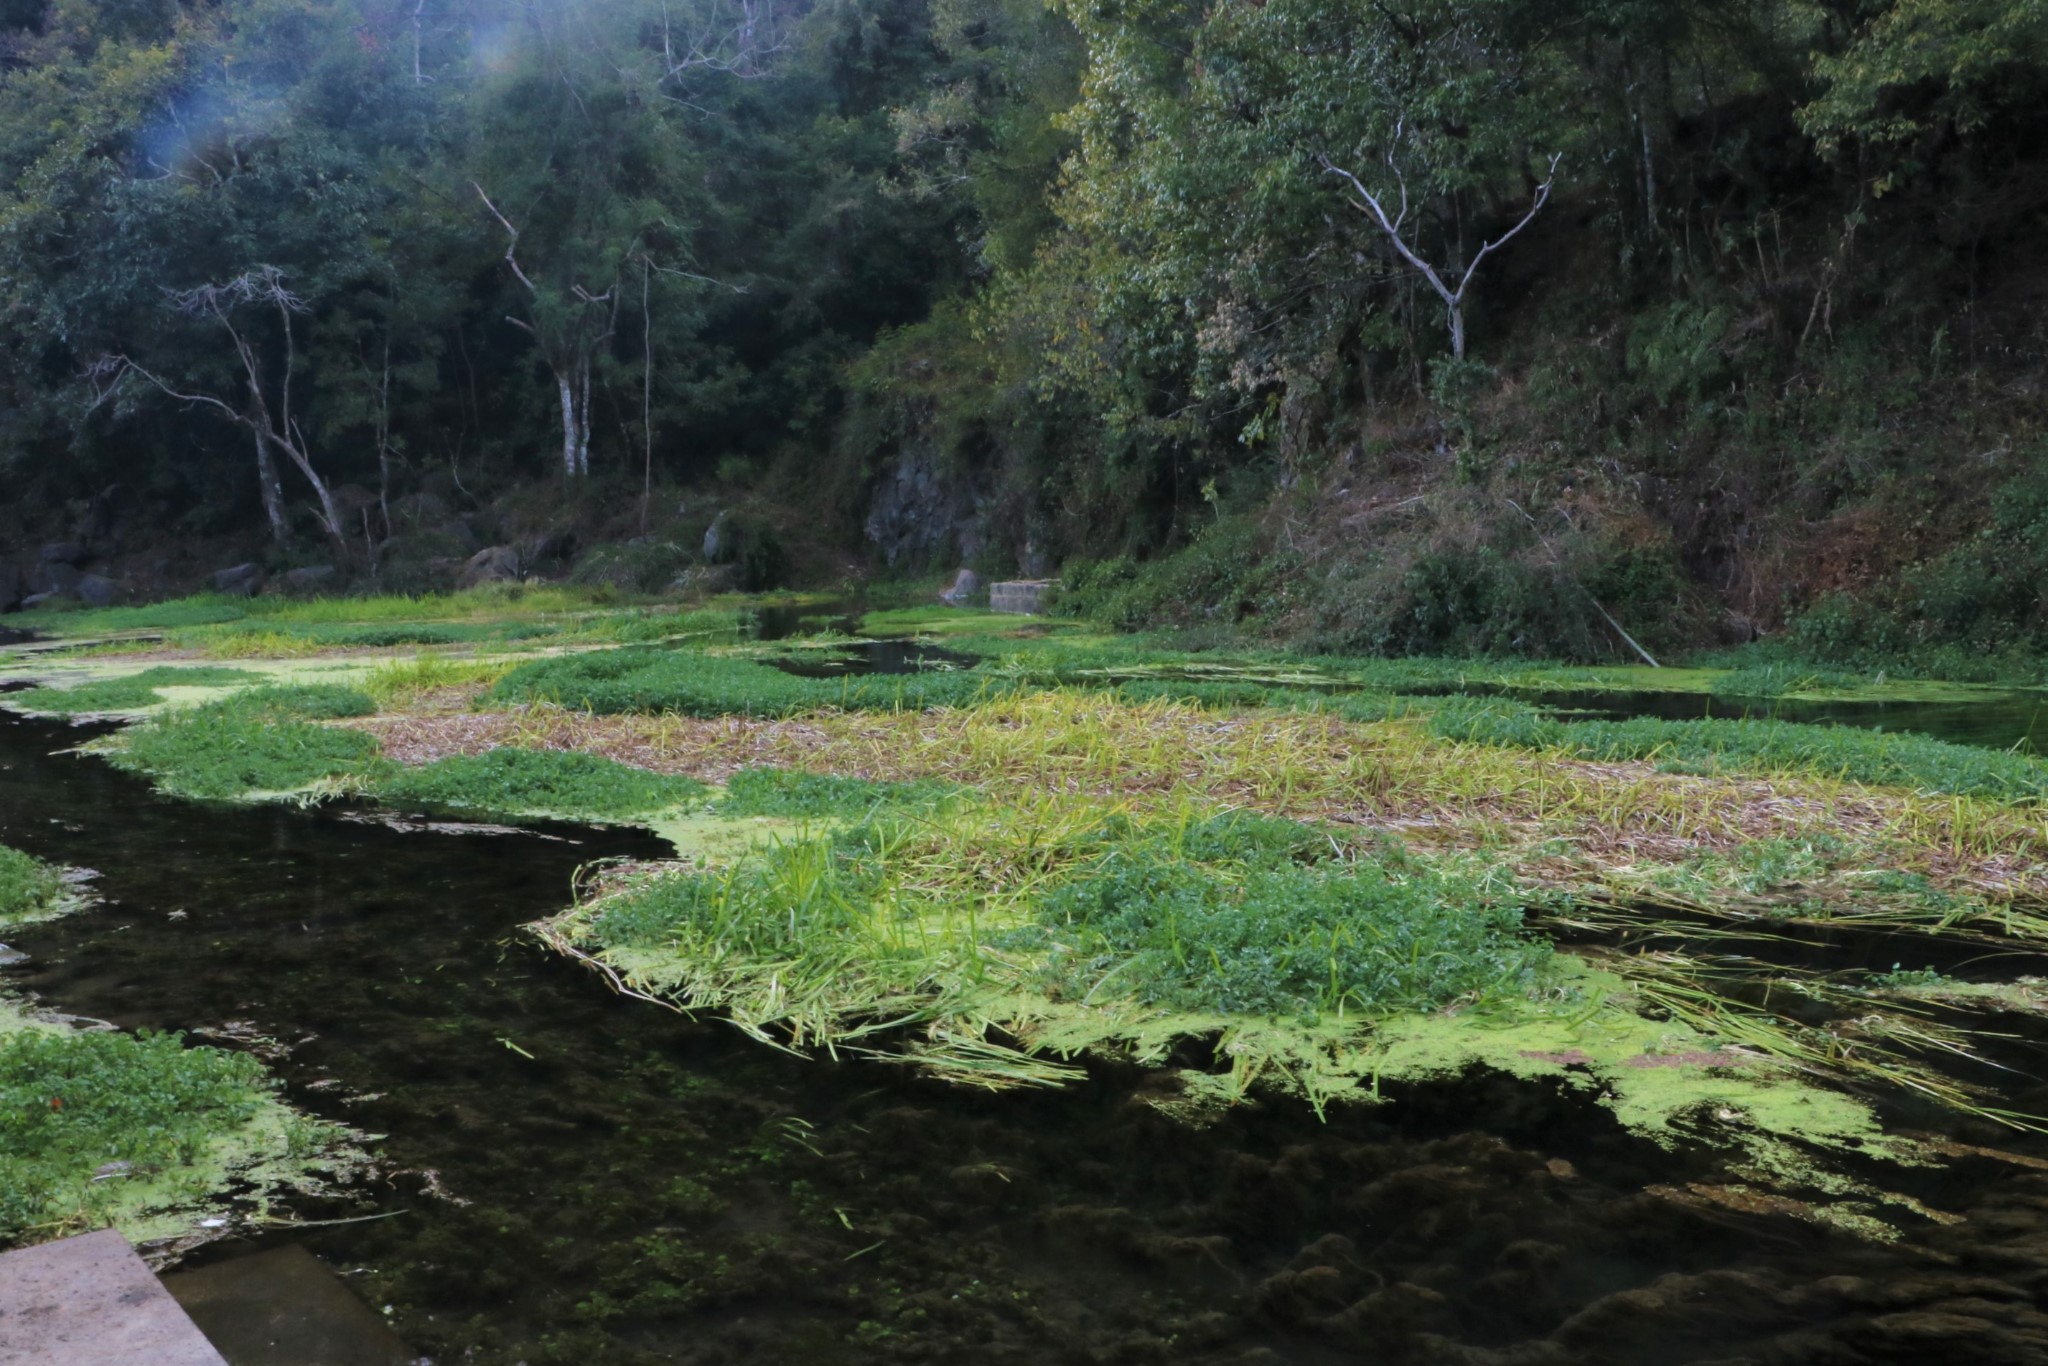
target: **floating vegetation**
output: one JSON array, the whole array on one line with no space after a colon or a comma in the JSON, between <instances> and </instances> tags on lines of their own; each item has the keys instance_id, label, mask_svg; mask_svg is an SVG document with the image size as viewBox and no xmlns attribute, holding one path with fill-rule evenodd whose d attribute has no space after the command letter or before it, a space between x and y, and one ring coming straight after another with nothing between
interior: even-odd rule
<instances>
[{"instance_id":1,"label":"floating vegetation","mask_svg":"<svg viewBox=\"0 0 2048 1366\"><path fill-rule=\"evenodd\" d=\"M967 703L1004 686L966 672L814 679L789 674L757 660L702 651L625 647L619 649L547 658L520 665L502 678L485 698L487 704L545 701L596 713L669 713L698 717L737 716L779 717L824 707L852 710L916 710Z\"/></svg>"},{"instance_id":2,"label":"floating vegetation","mask_svg":"<svg viewBox=\"0 0 2048 1366\"><path fill-rule=\"evenodd\" d=\"M773 817L820 819L859 817L881 807L932 806L964 791L954 785L925 780L902 782L776 768L752 767L732 774L717 804L717 812L726 818Z\"/></svg>"},{"instance_id":3,"label":"floating vegetation","mask_svg":"<svg viewBox=\"0 0 2048 1366\"><path fill-rule=\"evenodd\" d=\"M627 818L672 809L702 797L710 790L702 783L687 777L661 775L623 765L601 756L572 752L502 747L482 754L452 756L415 768L393 769L373 787L374 794L387 802L462 809L504 815L603 820Z\"/></svg>"},{"instance_id":4,"label":"floating vegetation","mask_svg":"<svg viewBox=\"0 0 2048 1366\"><path fill-rule=\"evenodd\" d=\"M158 716L132 728L103 746L103 752L118 767L145 774L163 790L178 795L212 800L302 794L353 779L358 783L375 776L381 768L376 739L364 733L293 718L286 707L273 706L263 693L250 693Z\"/></svg>"},{"instance_id":5,"label":"floating vegetation","mask_svg":"<svg viewBox=\"0 0 2048 1366\"><path fill-rule=\"evenodd\" d=\"M165 700L159 689L171 687L213 688L261 682L261 676L243 670L213 666L158 666L122 676L92 681L67 688L39 688L15 694L9 698L10 705L33 712L73 715L77 714L137 711L152 707Z\"/></svg>"},{"instance_id":6,"label":"floating vegetation","mask_svg":"<svg viewBox=\"0 0 2048 1366\"><path fill-rule=\"evenodd\" d=\"M250 1054L184 1045L178 1035L73 1029L34 1020L11 1003L0 1002L0 1245L43 1241L111 1223L136 1242L197 1234L201 1215L220 1209L232 1188L270 1200L295 1189L320 1189L362 1163L345 1128L300 1116L282 1104L262 1064Z\"/></svg>"},{"instance_id":7,"label":"floating vegetation","mask_svg":"<svg viewBox=\"0 0 2048 1366\"><path fill-rule=\"evenodd\" d=\"M62 870L24 852L5 845L0 845L0 927L49 918L62 912L69 888Z\"/></svg>"},{"instance_id":8,"label":"floating vegetation","mask_svg":"<svg viewBox=\"0 0 2048 1366\"><path fill-rule=\"evenodd\" d=\"M1842 781L2016 801L2039 801L2048 794L2048 764L2029 756L1943 742L1912 734L1762 720L1559 720L1525 704L1503 699L1459 699L1432 712L1431 728L1442 737L1486 744L1552 750L1595 761L1650 760L1673 772L1782 772L1831 777Z\"/></svg>"}]
</instances>

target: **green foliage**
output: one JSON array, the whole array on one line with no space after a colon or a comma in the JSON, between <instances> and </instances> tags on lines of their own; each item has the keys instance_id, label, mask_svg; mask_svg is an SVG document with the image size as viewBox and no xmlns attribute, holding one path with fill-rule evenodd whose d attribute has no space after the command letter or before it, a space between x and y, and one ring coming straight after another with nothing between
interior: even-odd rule
<instances>
[{"instance_id":1,"label":"green foliage","mask_svg":"<svg viewBox=\"0 0 2048 1366\"><path fill-rule=\"evenodd\" d=\"M1234 1014L1321 1013L1380 1014L1527 993L1549 953L1549 947L1523 937L1511 885L1485 875L1428 869L1398 858L1362 859L1331 870L1296 866L1300 843L1274 841L1269 836L1194 842L1179 852L1141 845L1113 847L1086 873L1046 896L1037 913L1053 938L1073 955L1055 969L1080 993L1114 977L1119 992L1174 1009ZM1231 866L1213 869L1196 862L1205 854Z\"/></svg>"},{"instance_id":2,"label":"green foliage","mask_svg":"<svg viewBox=\"0 0 2048 1366\"><path fill-rule=\"evenodd\" d=\"M341 684L317 683L268 686L240 693L233 699L238 708L279 718L318 721L373 716L378 709L376 700L365 690Z\"/></svg>"},{"instance_id":3,"label":"green foliage","mask_svg":"<svg viewBox=\"0 0 2048 1366\"><path fill-rule=\"evenodd\" d=\"M68 689L40 688L13 695L14 703L32 710L64 714L141 710L163 701L159 688L170 686L215 687L258 681L260 676L240 669L205 666L156 666L125 677L86 683Z\"/></svg>"},{"instance_id":4,"label":"green foliage","mask_svg":"<svg viewBox=\"0 0 2048 1366\"><path fill-rule=\"evenodd\" d=\"M471 756L450 756L419 767L399 769L375 784L374 794L388 803L425 805L517 815L541 814L580 819L628 818L673 808L702 796L708 789L694 778L657 774L586 753L506 747Z\"/></svg>"},{"instance_id":5,"label":"green foliage","mask_svg":"<svg viewBox=\"0 0 2048 1366\"><path fill-rule=\"evenodd\" d=\"M1558 751L1594 761L1647 760L1681 773L1723 771L1826 775L1852 782L2029 803L2048 799L2048 764L2025 755L1947 743L1912 734L1762 720L1558 720L1529 705L1503 699L1451 699L1431 713L1431 732L1446 739Z\"/></svg>"},{"instance_id":6,"label":"green foliage","mask_svg":"<svg viewBox=\"0 0 2048 1366\"><path fill-rule=\"evenodd\" d=\"M0 925L38 918L50 912L63 894L64 884L60 870L17 849L0 844Z\"/></svg>"},{"instance_id":7,"label":"green foliage","mask_svg":"<svg viewBox=\"0 0 2048 1366\"><path fill-rule=\"evenodd\" d=\"M969 672L942 672L897 676L850 677L833 680L797 677L758 661L695 651L626 647L620 649L538 660L513 668L486 696L492 702L546 701L599 713L671 713L704 717L731 715L778 717L824 707L863 710L917 709L967 704L999 685Z\"/></svg>"},{"instance_id":8,"label":"green foliage","mask_svg":"<svg viewBox=\"0 0 2048 1366\"><path fill-rule=\"evenodd\" d=\"M94 1182L95 1172L108 1163L128 1163L138 1174L185 1168L256 1115L271 1091L260 1062L249 1055L207 1047L183 1048L179 1035L65 1031L28 1028L0 1035L0 1241L16 1241L40 1227L86 1219L120 1198L120 1181Z\"/></svg>"},{"instance_id":9,"label":"green foliage","mask_svg":"<svg viewBox=\"0 0 2048 1366\"><path fill-rule=\"evenodd\" d=\"M934 805L955 794L957 788L934 781L895 782L785 769L755 767L740 770L731 777L717 805L718 813L729 818L763 817L852 819L879 807Z\"/></svg>"},{"instance_id":10,"label":"green foliage","mask_svg":"<svg viewBox=\"0 0 2048 1366\"><path fill-rule=\"evenodd\" d=\"M234 799L257 793L294 792L327 782L375 774L383 765L375 739L361 732L295 720L265 701L236 696L192 709L166 713L128 730L107 757L116 766L148 775L159 787L174 794L205 799Z\"/></svg>"}]
</instances>

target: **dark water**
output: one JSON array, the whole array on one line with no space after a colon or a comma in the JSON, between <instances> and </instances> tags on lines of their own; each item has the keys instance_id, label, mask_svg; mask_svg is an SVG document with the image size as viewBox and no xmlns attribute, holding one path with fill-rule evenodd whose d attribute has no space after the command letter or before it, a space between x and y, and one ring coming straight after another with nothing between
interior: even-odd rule
<instances>
[{"instance_id":1,"label":"dark water","mask_svg":"<svg viewBox=\"0 0 2048 1366\"><path fill-rule=\"evenodd\" d=\"M857 634L864 607L856 598L828 600L801 606L761 605L752 609L755 619L754 637L764 641L778 641L801 635L830 630L846 635Z\"/></svg>"},{"instance_id":2,"label":"dark water","mask_svg":"<svg viewBox=\"0 0 2048 1366\"><path fill-rule=\"evenodd\" d=\"M399 1209L397 1218L293 1234L336 1268L420 1351L444 1363L1332 1363L2027 1362L2048 1360L2048 1173L1976 1157L1892 1179L1962 1221L1913 1224L1902 1247L1863 1244L1777 1215L1688 1208L1646 1191L1710 1174L1705 1154L1672 1155L1621 1134L1587 1098L1480 1075L1317 1119L1291 1103L1247 1105L1200 1131L1171 1122L1143 1100L1171 1077L1108 1068L1061 1092L992 1096L927 1083L888 1065L800 1061L610 993L584 971L526 945L515 927L562 904L577 865L600 856L658 853L646 836L559 829L507 836L407 833L329 813L220 808L166 801L96 761L51 754L81 732L10 718L0 722L0 841L101 870L105 907L19 936L34 960L6 976L60 1008L136 1026L199 1028L241 1021L292 1046L279 1067L297 1103L379 1134L389 1173L352 1208L301 1207L306 1218ZM283 1241L280 1233L208 1250L216 1259ZM2048 1155L1987 1128L1968 1137Z\"/></svg>"},{"instance_id":3,"label":"dark water","mask_svg":"<svg viewBox=\"0 0 2048 1366\"><path fill-rule=\"evenodd\" d=\"M905 675L933 670L970 668L979 661L977 657L909 639L864 640L826 648L808 648L768 660L775 668L801 677L830 678L864 675Z\"/></svg>"},{"instance_id":4,"label":"dark water","mask_svg":"<svg viewBox=\"0 0 2048 1366\"><path fill-rule=\"evenodd\" d=\"M2017 691L1967 703L1829 702L1726 698L1691 694L1621 691L1566 691L1535 694L1543 705L1615 718L1652 717L1667 719L1735 719L1768 718L1801 723L1846 725L1895 732L1914 732L1958 744L2048 754L2048 692Z\"/></svg>"}]
</instances>

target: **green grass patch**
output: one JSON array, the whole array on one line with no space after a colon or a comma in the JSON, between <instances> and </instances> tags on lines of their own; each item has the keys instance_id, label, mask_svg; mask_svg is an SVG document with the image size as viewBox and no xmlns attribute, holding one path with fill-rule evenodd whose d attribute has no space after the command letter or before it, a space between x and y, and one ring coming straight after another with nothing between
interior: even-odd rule
<instances>
[{"instance_id":1,"label":"green grass patch","mask_svg":"<svg viewBox=\"0 0 2048 1366\"><path fill-rule=\"evenodd\" d=\"M300 689L277 689L269 698L260 693L232 697L191 709L171 712L129 729L106 752L115 766L147 775L159 788L177 795L206 799L232 799L258 794L297 792L346 779L374 777L383 766L375 739L358 731L320 725L294 718L275 695L297 693Z\"/></svg>"},{"instance_id":2,"label":"green grass patch","mask_svg":"<svg viewBox=\"0 0 2048 1366\"><path fill-rule=\"evenodd\" d=\"M34 711L64 714L131 711L152 707L163 700L157 688L174 686L205 687L227 686L261 681L261 676L244 670L214 666L158 666L124 677L95 681L68 688L40 688L14 694L10 700L15 705Z\"/></svg>"},{"instance_id":3,"label":"green grass patch","mask_svg":"<svg viewBox=\"0 0 2048 1366\"><path fill-rule=\"evenodd\" d=\"M1866 784L2034 803L2048 796L2048 764L2029 756L1948 743L1913 734L1763 720L1671 720L1653 719L1563 721L1510 699L1450 699L1432 713L1431 729L1442 738L1504 746L1553 750L1594 761L1651 760L1671 771L1694 773L1732 771L1797 773Z\"/></svg>"},{"instance_id":4,"label":"green grass patch","mask_svg":"<svg viewBox=\"0 0 2048 1366\"><path fill-rule=\"evenodd\" d=\"M44 918L56 912L66 891L61 870L26 853L0 844L0 926Z\"/></svg>"},{"instance_id":5,"label":"green grass patch","mask_svg":"<svg viewBox=\"0 0 2048 1366\"><path fill-rule=\"evenodd\" d=\"M1310 825L1238 814L1137 822L1090 803L1054 803L1028 810L975 807L914 815L882 812L841 833L801 837L751 852L722 869L646 878L594 904L576 932L691 1005L723 1008L751 1030L829 1046L858 1039L877 1025L921 1020L957 1043L955 1063L987 1057L986 1025L1057 1008L1113 1005L1214 1017L1337 1014L1363 1017L1525 995L1536 983L1552 950L1521 930L1519 887L1501 868L1470 862L1421 860L1390 845L1363 852Z\"/></svg>"},{"instance_id":6,"label":"green grass patch","mask_svg":"<svg viewBox=\"0 0 2048 1366\"><path fill-rule=\"evenodd\" d=\"M478 686L495 682L513 666L507 661L452 658L445 655L420 654L406 660L395 660L377 667L363 680L363 687L376 705L386 708L401 707L425 694L449 688Z\"/></svg>"},{"instance_id":7,"label":"green grass patch","mask_svg":"<svg viewBox=\"0 0 2048 1366\"><path fill-rule=\"evenodd\" d=\"M411 803L513 815L544 815L578 819L618 819L666 810L703 797L710 789L690 777L661 775L584 753L505 747L474 756L451 756L420 767L392 771L374 786L374 793L387 803Z\"/></svg>"},{"instance_id":8,"label":"green grass patch","mask_svg":"<svg viewBox=\"0 0 2048 1366\"><path fill-rule=\"evenodd\" d=\"M930 780L903 782L804 772L798 770L756 767L734 773L717 805L718 814L730 818L773 817L807 819L857 819L881 807L928 806L941 802L961 791L952 785Z\"/></svg>"},{"instance_id":9,"label":"green grass patch","mask_svg":"<svg viewBox=\"0 0 2048 1366\"><path fill-rule=\"evenodd\" d=\"M626 647L537 660L516 667L496 684L485 699L498 704L543 701L598 713L667 713L703 717L734 715L777 718L830 706L848 710L913 710L968 704L1005 684L965 672L818 679L795 676L756 660L691 650Z\"/></svg>"}]
</instances>

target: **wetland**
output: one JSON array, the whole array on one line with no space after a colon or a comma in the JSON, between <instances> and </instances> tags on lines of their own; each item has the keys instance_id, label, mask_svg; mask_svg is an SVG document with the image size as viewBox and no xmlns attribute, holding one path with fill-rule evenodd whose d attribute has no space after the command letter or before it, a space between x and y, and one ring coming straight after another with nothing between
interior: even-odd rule
<instances>
[{"instance_id":1,"label":"wetland","mask_svg":"<svg viewBox=\"0 0 2048 1366\"><path fill-rule=\"evenodd\" d=\"M141 1216L65 1206L58 1217L113 1220L189 1266L296 1241L337 1269L424 1356L479 1361L1280 1361L1555 1362L2039 1360L2048 1350L2048 1163L2040 763L2023 749L1875 730L1902 707L1971 709L1986 696L1832 701L1834 717L1707 718L1696 687L1685 711L1587 705L1585 679L1462 661L1230 660L978 613L831 615L762 640L753 603L679 610L501 593L408 603L186 604L48 621L10 663L0 735L0 835L26 899L67 914L17 917L4 984L45 1033L93 1021L160 1053L170 1032L294 1126L298 1169L223 1161Z\"/></svg>"}]
</instances>

